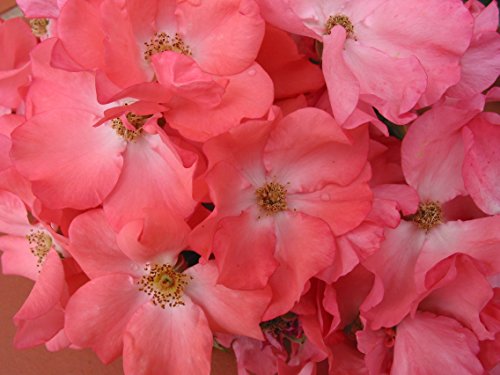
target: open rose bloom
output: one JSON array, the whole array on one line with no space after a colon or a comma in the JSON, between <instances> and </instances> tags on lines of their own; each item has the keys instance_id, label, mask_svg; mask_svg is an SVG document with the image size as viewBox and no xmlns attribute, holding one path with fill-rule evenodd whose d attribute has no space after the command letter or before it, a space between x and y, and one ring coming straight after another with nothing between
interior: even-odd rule
<instances>
[{"instance_id":1,"label":"open rose bloom","mask_svg":"<svg viewBox=\"0 0 500 375\"><path fill-rule=\"evenodd\" d=\"M16 349L44 345L51 351L90 348L105 365L122 356L125 375L210 374L212 350L224 350L232 354L239 375L380 375L500 374L500 89L497 85L500 67L499 13L497 3L474 0L183 0L18 0L25 17L0 21L0 247L2 272L32 279L33 289L13 319Z\"/></svg>"}]
</instances>

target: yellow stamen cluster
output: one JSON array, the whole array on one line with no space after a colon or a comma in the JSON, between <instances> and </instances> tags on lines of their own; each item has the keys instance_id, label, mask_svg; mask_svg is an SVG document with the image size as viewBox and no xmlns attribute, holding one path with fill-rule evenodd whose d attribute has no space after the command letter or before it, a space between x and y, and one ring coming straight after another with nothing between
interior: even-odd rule
<instances>
[{"instance_id":1,"label":"yellow stamen cluster","mask_svg":"<svg viewBox=\"0 0 500 375\"><path fill-rule=\"evenodd\" d=\"M287 210L287 200L286 202L287 189L282 185L276 182L269 182L264 185L256 190L257 204L264 210L266 214L274 214L281 211Z\"/></svg>"},{"instance_id":2,"label":"yellow stamen cluster","mask_svg":"<svg viewBox=\"0 0 500 375\"><path fill-rule=\"evenodd\" d=\"M142 127L149 116L142 116L136 115L132 113L128 113L126 116L127 120L135 129L130 129L125 126L123 122L120 118L114 118L112 121L111 127L115 130L117 134L127 141L134 141L142 132Z\"/></svg>"},{"instance_id":3,"label":"yellow stamen cluster","mask_svg":"<svg viewBox=\"0 0 500 375\"><path fill-rule=\"evenodd\" d=\"M443 219L441 205L437 202L432 201L428 201L419 204L419 208L415 214L411 216L411 220L415 223L422 229L428 231L434 227L442 223Z\"/></svg>"},{"instance_id":4,"label":"yellow stamen cluster","mask_svg":"<svg viewBox=\"0 0 500 375\"><path fill-rule=\"evenodd\" d=\"M140 129L151 116L152 115L138 115L134 113L130 112L126 114L126 118L129 123L137 129Z\"/></svg>"},{"instance_id":5,"label":"yellow stamen cluster","mask_svg":"<svg viewBox=\"0 0 500 375\"><path fill-rule=\"evenodd\" d=\"M45 258L52 246L53 242L52 237L47 233L41 230L34 231L33 228L27 236L26 234L26 238L31 246L30 250L35 257L37 257L37 266L41 266Z\"/></svg>"},{"instance_id":6,"label":"yellow stamen cluster","mask_svg":"<svg viewBox=\"0 0 500 375\"><path fill-rule=\"evenodd\" d=\"M191 49L182 39L177 33L172 37L164 32L156 32L149 42L144 42L146 49L144 53L144 59L149 62L151 61L151 57L155 54L167 51L170 51L183 54L188 56L192 55Z\"/></svg>"},{"instance_id":7,"label":"yellow stamen cluster","mask_svg":"<svg viewBox=\"0 0 500 375\"><path fill-rule=\"evenodd\" d=\"M138 281L140 291L144 291L148 295L152 297L153 304L165 309L167 305L170 307L174 307L180 305L184 305L182 298L185 286L192 277L182 273L176 272L172 266L164 264L159 265L157 264L148 264L145 270L149 272Z\"/></svg>"},{"instance_id":8,"label":"yellow stamen cluster","mask_svg":"<svg viewBox=\"0 0 500 375\"><path fill-rule=\"evenodd\" d=\"M46 35L48 31L47 29L49 24L49 20L44 18L33 18L35 19L30 19L29 22L32 32L36 37L41 37Z\"/></svg>"},{"instance_id":9,"label":"yellow stamen cluster","mask_svg":"<svg viewBox=\"0 0 500 375\"><path fill-rule=\"evenodd\" d=\"M337 14L329 17L326 23L325 27L326 31L325 34L330 34L334 26L339 25L343 27L346 31L348 37L353 38L354 38L354 27L351 21L350 20L346 15L342 14Z\"/></svg>"}]
</instances>

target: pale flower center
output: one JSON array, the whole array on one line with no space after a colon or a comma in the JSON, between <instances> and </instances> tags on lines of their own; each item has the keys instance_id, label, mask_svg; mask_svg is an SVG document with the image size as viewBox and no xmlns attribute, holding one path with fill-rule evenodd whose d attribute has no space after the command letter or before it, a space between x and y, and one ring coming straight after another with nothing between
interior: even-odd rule
<instances>
[{"instance_id":1,"label":"pale flower center","mask_svg":"<svg viewBox=\"0 0 500 375\"><path fill-rule=\"evenodd\" d=\"M33 18L35 19L30 19L29 22L32 32L36 37L41 37L46 35L48 31L49 20L44 18Z\"/></svg>"},{"instance_id":2,"label":"pale flower center","mask_svg":"<svg viewBox=\"0 0 500 375\"><path fill-rule=\"evenodd\" d=\"M30 233L26 235L26 239L27 239L30 246L30 250L37 259L37 266L41 266L44 260L52 246L53 242L52 238L49 234L42 230L36 230L31 229Z\"/></svg>"},{"instance_id":3,"label":"pale flower center","mask_svg":"<svg viewBox=\"0 0 500 375\"><path fill-rule=\"evenodd\" d=\"M440 204L434 201L428 201L419 204L419 208L415 214L411 216L411 220L415 223L422 229L428 231L434 227L442 223L443 218L442 214L442 210Z\"/></svg>"},{"instance_id":4,"label":"pale flower center","mask_svg":"<svg viewBox=\"0 0 500 375\"><path fill-rule=\"evenodd\" d=\"M138 282L139 286L139 290L144 292L151 297L153 304L165 309L167 305L170 307L174 307L180 305L184 305L182 298L183 297L184 289L192 277L186 274L176 272L172 266L164 264L148 264L146 267L147 274L141 277L141 278Z\"/></svg>"},{"instance_id":5,"label":"pale flower center","mask_svg":"<svg viewBox=\"0 0 500 375\"><path fill-rule=\"evenodd\" d=\"M340 13L333 16L330 16L327 21L325 27L325 34L330 34L332 29L335 27L333 26L339 25L343 27L346 31L347 35L347 37L354 38L354 27L352 23L349 18L345 15Z\"/></svg>"},{"instance_id":6,"label":"pale flower center","mask_svg":"<svg viewBox=\"0 0 500 375\"><path fill-rule=\"evenodd\" d=\"M151 57L155 54L167 51L170 51L183 54L189 56L193 55L190 48L177 33L172 37L164 32L156 32L149 42L144 42L146 49L144 53L144 59L149 62L151 61Z\"/></svg>"},{"instance_id":7,"label":"pale flower center","mask_svg":"<svg viewBox=\"0 0 500 375\"><path fill-rule=\"evenodd\" d=\"M264 185L256 190L257 203L266 214L274 214L281 211L287 210L287 200L286 202L287 189L282 185L276 182L269 182Z\"/></svg>"}]
</instances>

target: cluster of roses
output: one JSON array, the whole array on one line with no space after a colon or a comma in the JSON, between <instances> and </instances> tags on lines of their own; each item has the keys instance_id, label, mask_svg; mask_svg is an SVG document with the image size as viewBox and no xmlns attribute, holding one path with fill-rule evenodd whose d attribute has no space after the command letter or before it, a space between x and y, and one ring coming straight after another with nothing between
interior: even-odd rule
<instances>
[{"instance_id":1,"label":"cluster of roses","mask_svg":"<svg viewBox=\"0 0 500 375\"><path fill-rule=\"evenodd\" d=\"M32 292L14 318L17 329L15 346L22 348L43 344L50 350L91 347L104 363L123 356L125 374L209 374L212 346L233 348L240 374L315 374L327 368L330 374L485 374L500 361L500 116L487 109L500 99L500 88L492 87L500 72L500 42L497 4L456 0L18 0L26 17L0 22L0 245L3 273L22 275L35 281Z\"/></svg>"}]
</instances>

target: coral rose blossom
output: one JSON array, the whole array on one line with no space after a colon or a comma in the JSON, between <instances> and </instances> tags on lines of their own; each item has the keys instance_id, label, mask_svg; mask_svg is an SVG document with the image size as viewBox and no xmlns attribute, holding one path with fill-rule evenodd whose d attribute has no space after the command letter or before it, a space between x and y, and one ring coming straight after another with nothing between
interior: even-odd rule
<instances>
[{"instance_id":1,"label":"coral rose blossom","mask_svg":"<svg viewBox=\"0 0 500 375\"><path fill-rule=\"evenodd\" d=\"M258 339L263 338L259 325L260 319L269 300L269 291L234 291L216 283L218 271L213 263L198 265L183 270L175 260L179 251L177 247L169 252L145 254L140 251L141 246L126 234L116 238L105 218L102 210L93 210L81 215L74 220L70 228L70 251L92 280L77 291L68 303L65 328L70 341L81 347L91 347L104 362L110 362L123 353L125 374L137 375L146 374L209 374L213 339L212 331L244 335Z\"/></svg>"},{"instance_id":2,"label":"coral rose blossom","mask_svg":"<svg viewBox=\"0 0 500 375\"><path fill-rule=\"evenodd\" d=\"M204 149L209 161L209 170L206 179L215 208L210 217L193 230L191 245L206 256L208 249L213 249L220 272L219 281L227 286L245 289L261 288L269 282L274 292L273 302L264 318L269 319L287 312L299 298L308 279L333 262L335 251L335 237L348 232L361 223L370 209L372 196L367 183L370 173L367 163L368 142L366 128L358 129L347 136L329 114L317 109L305 108L271 122L249 122L230 132L206 143Z\"/></svg>"},{"instance_id":3,"label":"coral rose blossom","mask_svg":"<svg viewBox=\"0 0 500 375\"><path fill-rule=\"evenodd\" d=\"M71 291L75 289L85 277L78 267L61 245L65 245L67 239L55 233L46 223L39 222L33 223L28 222L28 213L24 204L20 198L13 194L0 189L0 249L2 253L2 273L22 276L35 281L33 288L23 305L13 318L17 329L13 344L18 348L27 348L46 343L48 350L57 350L70 345L63 331L64 319L64 309ZM32 222L36 220L30 212Z\"/></svg>"},{"instance_id":4,"label":"coral rose blossom","mask_svg":"<svg viewBox=\"0 0 500 375\"><path fill-rule=\"evenodd\" d=\"M159 0L149 2L147 7L141 0L116 1L111 0L86 2L82 0L68 0L62 10L57 24L58 44L54 55L56 63L69 66L77 70L90 70L97 69L102 72L103 84L111 84L123 89L132 85L148 82L154 79L154 72L150 63L153 55L166 51L171 51L188 56L196 61L204 72L220 75L229 75L241 72L250 66L254 61L264 34L264 22L261 17L254 0L211 0L194 3L189 1ZM85 23L78 22L85 16ZM74 27L76 21L81 27Z\"/></svg>"},{"instance_id":5,"label":"coral rose blossom","mask_svg":"<svg viewBox=\"0 0 500 375\"><path fill-rule=\"evenodd\" d=\"M430 105L438 100L449 87L457 83L460 77L460 60L468 46L472 35L472 16L459 0L408 0L403 2L396 0L349 1L343 0L330 1L290 0L260 0L264 18L272 24L291 32L312 37L323 44L322 60L324 74L335 119L344 127L357 125L354 121L359 103L368 103L377 108L386 118L398 123L406 123L415 118L415 114L409 112L417 103L422 106Z\"/></svg>"}]
</instances>

